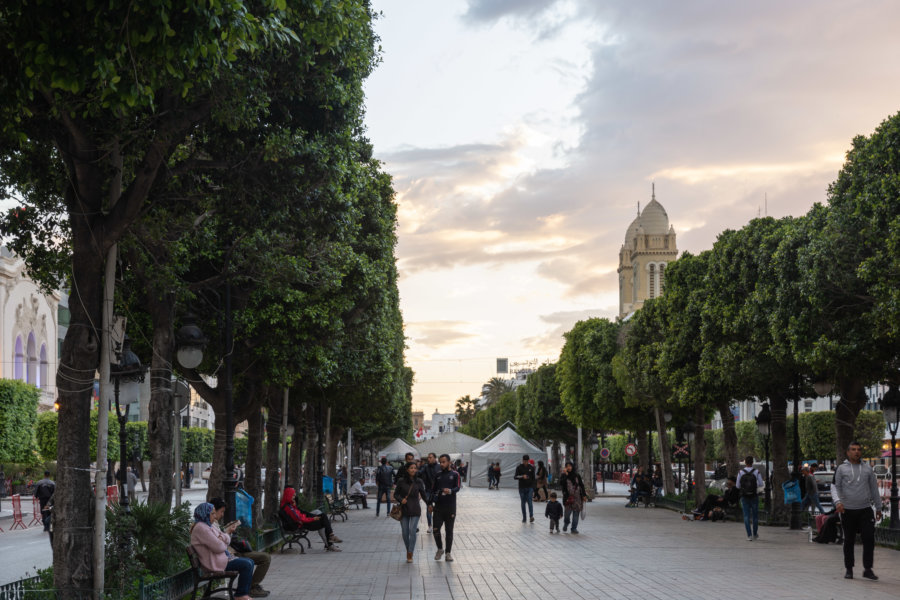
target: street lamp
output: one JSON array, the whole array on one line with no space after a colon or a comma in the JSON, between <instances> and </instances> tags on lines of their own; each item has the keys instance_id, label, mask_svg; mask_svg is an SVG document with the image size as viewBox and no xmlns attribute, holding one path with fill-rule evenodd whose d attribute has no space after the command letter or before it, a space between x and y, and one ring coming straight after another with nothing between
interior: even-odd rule
<instances>
[{"instance_id":1,"label":"street lamp","mask_svg":"<svg viewBox=\"0 0 900 600\"><path fill-rule=\"evenodd\" d=\"M763 403L760 413L756 418L756 422L758 430L764 441L765 461L765 490L764 503L767 514L769 514L771 507L771 495L769 465L769 443L771 431L771 421L772 417L768 403Z\"/></svg>"},{"instance_id":2,"label":"street lamp","mask_svg":"<svg viewBox=\"0 0 900 600\"><path fill-rule=\"evenodd\" d=\"M117 415L120 427L119 435L120 447L120 470L121 494L120 505L126 513L130 513L130 500L128 494L127 476L126 472L127 454L126 440L127 406L139 399L140 391L140 384L144 379L144 369L138 357L131 349L131 340L127 336L123 342L122 352L117 353L118 363L110 366L110 378L114 385L114 398ZM124 413L121 408L122 404L126 407ZM120 399L120 390L123 392Z\"/></svg>"},{"instance_id":3,"label":"street lamp","mask_svg":"<svg viewBox=\"0 0 900 600\"><path fill-rule=\"evenodd\" d=\"M188 314L183 319L183 324L176 334L177 352L177 360L182 367L189 369L193 369L201 364L203 356L203 350L208 341L201 329L197 326L193 315Z\"/></svg>"},{"instance_id":4,"label":"street lamp","mask_svg":"<svg viewBox=\"0 0 900 600\"><path fill-rule=\"evenodd\" d=\"M900 529L900 510L898 510L898 488L896 478L896 436L900 422L900 392L892 381L881 399L881 406L885 420L891 436L891 477L890 516L890 529L896 530Z\"/></svg>"},{"instance_id":5,"label":"street lamp","mask_svg":"<svg viewBox=\"0 0 900 600\"><path fill-rule=\"evenodd\" d=\"M599 447L599 441L597 435L592 435L591 438L590 447L592 451L591 456L591 462L593 469L593 477L592 488L596 493L596 477L597 473L596 464L597 466L596 457L596 453ZM605 482L603 486L603 490L605 493Z\"/></svg>"}]
</instances>

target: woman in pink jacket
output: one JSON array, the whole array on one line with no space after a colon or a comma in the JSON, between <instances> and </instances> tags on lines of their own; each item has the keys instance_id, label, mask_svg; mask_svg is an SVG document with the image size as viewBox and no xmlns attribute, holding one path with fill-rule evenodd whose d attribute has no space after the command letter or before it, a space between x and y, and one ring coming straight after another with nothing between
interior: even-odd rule
<instances>
[{"instance_id":1,"label":"woman in pink jacket","mask_svg":"<svg viewBox=\"0 0 900 600\"><path fill-rule=\"evenodd\" d=\"M212 525L224 516L225 507L216 510L211 503L202 503L195 508L194 515L195 523L190 527L191 544L196 551L201 565L206 571L237 571L239 575L234 600L250 600L249 593L254 566L253 560L235 557L228 551L228 546L231 540L231 535L239 523L229 524L224 531Z\"/></svg>"}]
</instances>

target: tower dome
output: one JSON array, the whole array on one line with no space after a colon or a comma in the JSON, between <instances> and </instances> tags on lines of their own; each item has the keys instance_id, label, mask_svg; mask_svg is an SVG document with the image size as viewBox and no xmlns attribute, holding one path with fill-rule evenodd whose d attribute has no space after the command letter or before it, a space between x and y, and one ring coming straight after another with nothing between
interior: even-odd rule
<instances>
[{"instance_id":1,"label":"tower dome","mask_svg":"<svg viewBox=\"0 0 900 600\"><path fill-rule=\"evenodd\" d=\"M669 233L669 219L664 207L655 199L655 189L651 201L645 208L639 218L646 234L654 235L658 234L663 235Z\"/></svg>"}]
</instances>

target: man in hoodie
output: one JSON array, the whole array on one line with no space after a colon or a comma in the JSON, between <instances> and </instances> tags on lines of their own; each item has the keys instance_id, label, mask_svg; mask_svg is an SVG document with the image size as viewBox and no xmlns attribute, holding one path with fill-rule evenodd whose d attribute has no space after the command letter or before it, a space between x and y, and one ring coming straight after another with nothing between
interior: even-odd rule
<instances>
[{"instance_id":1,"label":"man in hoodie","mask_svg":"<svg viewBox=\"0 0 900 600\"><path fill-rule=\"evenodd\" d=\"M882 517L882 502L874 472L870 466L861 462L861 446L857 441L851 441L846 452L847 458L835 471L832 486L832 498L835 510L840 516L844 537L843 548L846 579L853 579L854 547L857 533L859 531L863 547L863 578L878 580L873 571L875 521Z\"/></svg>"},{"instance_id":2,"label":"man in hoodie","mask_svg":"<svg viewBox=\"0 0 900 600\"><path fill-rule=\"evenodd\" d=\"M439 461L439 470L434 479L431 490L429 512L433 514L433 534L437 549L434 560L439 560L445 554L441 536L441 528L444 527L446 536L446 549L445 562L452 562L453 531L456 514L456 495L460 489L460 476L451 466L450 455L442 454Z\"/></svg>"},{"instance_id":3,"label":"man in hoodie","mask_svg":"<svg viewBox=\"0 0 900 600\"><path fill-rule=\"evenodd\" d=\"M441 465L438 464L437 458L435 453L432 452L427 455L427 461L418 472L418 475L422 480L425 486L426 494L426 501L430 502L433 488L437 476L441 471ZM428 528L427 532L432 534L432 512L428 510L427 515Z\"/></svg>"}]
</instances>

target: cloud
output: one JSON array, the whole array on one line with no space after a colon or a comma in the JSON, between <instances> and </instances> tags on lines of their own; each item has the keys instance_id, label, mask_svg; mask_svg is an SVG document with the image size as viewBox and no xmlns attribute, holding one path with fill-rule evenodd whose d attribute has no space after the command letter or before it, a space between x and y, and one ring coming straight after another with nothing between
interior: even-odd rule
<instances>
[{"instance_id":1,"label":"cloud","mask_svg":"<svg viewBox=\"0 0 900 600\"><path fill-rule=\"evenodd\" d=\"M405 329L412 332L411 338L416 344L434 349L459 343L460 342L477 336L474 334L463 330L472 325L465 322L446 320L436 321L405 322Z\"/></svg>"},{"instance_id":2,"label":"cloud","mask_svg":"<svg viewBox=\"0 0 900 600\"><path fill-rule=\"evenodd\" d=\"M551 325L550 329L539 335L526 337L521 339L523 346L538 352L547 352L558 353L564 342L564 334L572 329L577 322L591 318L601 318L614 319L617 310L609 307L605 309L592 309L568 311L562 311L538 316L541 322Z\"/></svg>"},{"instance_id":3,"label":"cloud","mask_svg":"<svg viewBox=\"0 0 900 600\"><path fill-rule=\"evenodd\" d=\"M466 11L463 15L463 19L474 24L490 24L504 18L510 17L518 19L533 19L550 9L555 2L546 0L470 0Z\"/></svg>"}]
</instances>

